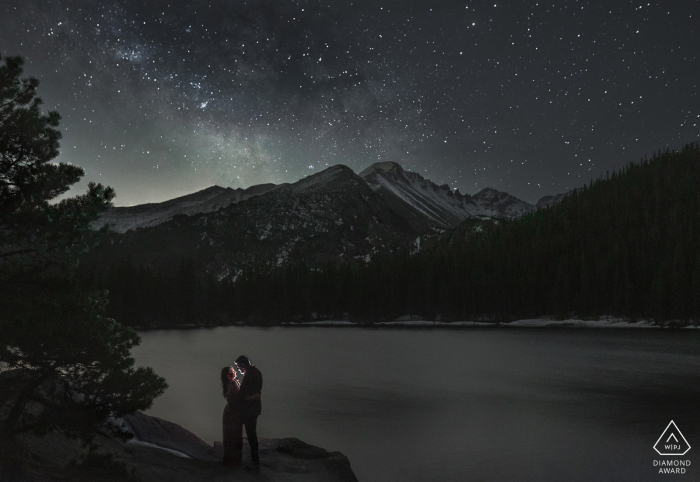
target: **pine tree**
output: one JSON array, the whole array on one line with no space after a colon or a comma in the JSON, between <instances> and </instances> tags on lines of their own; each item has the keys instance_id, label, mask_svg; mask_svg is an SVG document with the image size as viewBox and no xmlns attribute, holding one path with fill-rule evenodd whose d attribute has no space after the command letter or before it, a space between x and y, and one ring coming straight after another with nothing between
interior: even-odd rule
<instances>
[{"instance_id":1,"label":"pine tree","mask_svg":"<svg viewBox=\"0 0 700 482\"><path fill-rule=\"evenodd\" d=\"M147 408L166 387L165 381L149 368L135 368L129 350L140 342L137 333L104 316L107 294L83 283L76 274L76 255L94 244L94 234L88 226L115 196L111 188L91 183L86 194L52 202L85 174L81 168L69 164L52 162L59 152L58 112L40 113L41 98L36 97L37 79L21 79L23 59L9 56L0 67L0 337L0 414L0 451L13 446L13 438L22 431L58 429L74 434L86 435L109 415L127 413ZM26 417L25 408L30 401L38 402L45 408L39 417ZM41 388L48 382L58 384L60 392L50 397Z\"/></svg>"}]
</instances>

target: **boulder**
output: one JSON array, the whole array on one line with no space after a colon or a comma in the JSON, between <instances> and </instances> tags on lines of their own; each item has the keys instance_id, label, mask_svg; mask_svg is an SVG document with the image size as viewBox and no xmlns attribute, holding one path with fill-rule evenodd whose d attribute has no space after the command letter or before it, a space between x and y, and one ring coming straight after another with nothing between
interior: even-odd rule
<instances>
[{"instance_id":1,"label":"boulder","mask_svg":"<svg viewBox=\"0 0 700 482\"><path fill-rule=\"evenodd\" d=\"M244 467L251 462L248 442L244 437L243 462L240 467L226 467L222 465L223 447L220 441L211 446L186 429L176 424L138 412L111 422L112 429L106 428L95 434L92 450L86 445L55 432L39 437L24 433L17 441L21 444L24 461L22 467L9 471L0 469L0 480L10 480L40 482L52 480L83 481L125 480L151 482L257 481L356 482L349 460L340 452L330 452L293 438L259 440L261 470L249 473ZM114 434L117 427L128 430L134 436L125 442Z\"/></svg>"}]
</instances>

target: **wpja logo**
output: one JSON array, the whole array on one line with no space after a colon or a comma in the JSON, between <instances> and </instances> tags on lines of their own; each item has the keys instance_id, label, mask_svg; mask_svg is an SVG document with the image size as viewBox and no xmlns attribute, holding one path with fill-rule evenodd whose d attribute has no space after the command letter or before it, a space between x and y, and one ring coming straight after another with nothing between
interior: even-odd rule
<instances>
[{"instance_id":1,"label":"wpja logo","mask_svg":"<svg viewBox=\"0 0 700 482\"><path fill-rule=\"evenodd\" d=\"M664 456L681 456L686 454L691 448L689 444L673 420L672 420L666 428L653 447L658 454ZM653 461L653 466L659 468L658 474L686 474L686 468L691 465L691 460L667 459Z\"/></svg>"}]
</instances>

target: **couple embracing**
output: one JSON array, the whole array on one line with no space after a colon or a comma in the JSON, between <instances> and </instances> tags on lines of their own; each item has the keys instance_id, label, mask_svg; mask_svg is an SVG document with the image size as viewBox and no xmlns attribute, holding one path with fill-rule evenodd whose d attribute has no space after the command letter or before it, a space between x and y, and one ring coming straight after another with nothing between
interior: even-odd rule
<instances>
[{"instance_id":1,"label":"couple embracing","mask_svg":"<svg viewBox=\"0 0 700 482\"><path fill-rule=\"evenodd\" d=\"M227 401L223 414L223 441L224 453L223 464L227 466L240 465L242 458L242 429L244 425L251 452L251 464L246 469L257 470L260 466L259 461L257 431L257 418L261 412L261 404L262 374L251 362L246 356L240 356L235 361L236 366L243 376L243 380L239 382L236 371L233 367L222 368L221 379L223 394Z\"/></svg>"}]
</instances>

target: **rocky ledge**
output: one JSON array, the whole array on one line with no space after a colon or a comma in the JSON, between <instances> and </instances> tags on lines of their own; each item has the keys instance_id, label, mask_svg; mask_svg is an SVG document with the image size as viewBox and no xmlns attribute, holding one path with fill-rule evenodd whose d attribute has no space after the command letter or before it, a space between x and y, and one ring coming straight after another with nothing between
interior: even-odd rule
<instances>
[{"instance_id":1,"label":"rocky ledge","mask_svg":"<svg viewBox=\"0 0 700 482\"><path fill-rule=\"evenodd\" d=\"M295 438L275 439L260 439L261 470L253 472L246 471L244 466L250 463L248 442L244 437L244 455L242 467L222 467L223 447L220 441L211 446L186 429L176 424L138 412L113 422L134 435L125 442L107 429L99 431L94 438L91 448L55 432L40 437L24 434L16 441L21 447L22 463L12 469L0 469L0 480L13 482L76 481L93 481L115 480L155 482L238 481L284 481L357 482L347 457L338 452L329 452L324 449L307 444Z\"/></svg>"}]
</instances>

